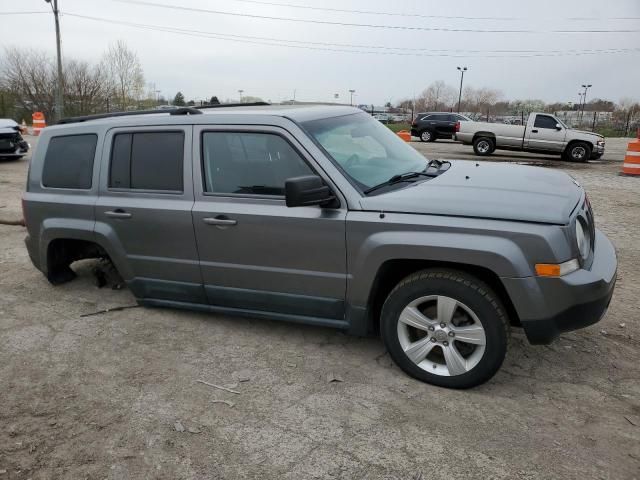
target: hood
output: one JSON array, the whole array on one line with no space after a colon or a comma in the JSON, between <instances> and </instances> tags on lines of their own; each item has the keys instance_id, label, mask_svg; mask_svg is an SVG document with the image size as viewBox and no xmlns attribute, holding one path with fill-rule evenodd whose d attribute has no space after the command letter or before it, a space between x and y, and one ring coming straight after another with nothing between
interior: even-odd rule
<instances>
[{"instance_id":1,"label":"hood","mask_svg":"<svg viewBox=\"0 0 640 480\"><path fill-rule=\"evenodd\" d=\"M387 193L363 198L360 203L364 210L486 218L556 224L567 224L571 213L582 196L584 190L566 173L545 168L491 162L453 161L448 171L433 179L412 184Z\"/></svg>"},{"instance_id":2,"label":"hood","mask_svg":"<svg viewBox=\"0 0 640 480\"><path fill-rule=\"evenodd\" d=\"M578 133L583 135L592 136L596 137L600 139L604 139L604 136L594 132L581 130L575 129L569 129L571 132Z\"/></svg>"},{"instance_id":3,"label":"hood","mask_svg":"<svg viewBox=\"0 0 640 480\"><path fill-rule=\"evenodd\" d=\"M19 133L19 129L16 128L18 127L4 127L0 126L0 134L11 134L16 135L14 134Z\"/></svg>"}]
</instances>

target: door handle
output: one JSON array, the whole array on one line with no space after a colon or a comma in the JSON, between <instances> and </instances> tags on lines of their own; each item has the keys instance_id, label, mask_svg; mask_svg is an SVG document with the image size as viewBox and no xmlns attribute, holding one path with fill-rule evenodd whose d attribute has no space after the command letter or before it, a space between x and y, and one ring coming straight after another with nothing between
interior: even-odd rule
<instances>
[{"instance_id":1,"label":"door handle","mask_svg":"<svg viewBox=\"0 0 640 480\"><path fill-rule=\"evenodd\" d=\"M132 217L132 214L125 211L121 209L117 209L113 211L106 211L105 214L106 217L120 219L128 219Z\"/></svg>"},{"instance_id":2,"label":"door handle","mask_svg":"<svg viewBox=\"0 0 640 480\"><path fill-rule=\"evenodd\" d=\"M534 129L530 132L534 133L538 133L538 130L536 129Z\"/></svg>"},{"instance_id":3,"label":"door handle","mask_svg":"<svg viewBox=\"0 0 640 480\"><path fill-rule=\"evenodd\" d=\"M235 226L237 223L237 221L226 217L221 215L216 217L207 217L203 218L204 223L209 225L224 226Z\"/></svg>"}]
</instances>

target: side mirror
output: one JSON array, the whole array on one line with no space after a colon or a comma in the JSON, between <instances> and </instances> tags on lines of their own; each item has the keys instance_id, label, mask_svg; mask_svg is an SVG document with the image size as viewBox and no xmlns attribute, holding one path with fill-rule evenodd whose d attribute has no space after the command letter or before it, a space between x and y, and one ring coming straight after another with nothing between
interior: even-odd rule
<instances>
[{"instance_id":1,"label":"side mirror","mask_svg":"<svg viewBox=\"0 0 640 480\"><path fill-rule=\"evenodd\" d=\"M331 190L323 181L320 176L313 175L290 178L285 181L285 198L287 207L310 206L317 205L328 206L334 203L336 199Z\"/></svg>"},{"instance_id":2,"label":"side mirror","mask_svg":"<svg viewBox=\"0 0 640 480\"><path fill-rule=\"evenodd\" d=\"M557 122L555 127L556 129L557 130L559 131L562 130L562 126L558 123Z\"/></svg>"}]
</instances>

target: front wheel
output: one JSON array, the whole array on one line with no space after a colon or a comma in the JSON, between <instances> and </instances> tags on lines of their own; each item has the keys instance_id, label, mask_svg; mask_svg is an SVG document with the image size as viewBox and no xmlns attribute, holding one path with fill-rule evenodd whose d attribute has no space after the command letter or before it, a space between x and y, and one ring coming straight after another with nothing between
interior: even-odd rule
<instances>
[{"instance_id":1,"label":"front wheel","mask_svg":"<svg viewBox=\"0 0 640 480\"><path fill-rule=\"evenodd\" d=\"M570 145L565 152L565 158L570 161L579 162L586 162L591 156L591 149L590 145L584 142L577 142Z\"/></svg>"},{"instance_id":2,"label":"front wheel","mask_svg":"<svg viewBox=\"0 0 640 480\"><path fill-rule=\"evenodd\" d=\"M509 332L509 325L506 313L498 298L488 285L476 278L463 272L436 269L419 272L411 275L398 284L388 297L382 309L381 330L384 342L392 358L401 369L411 376L427 383L450 388L469 388L486 382L498 371L506 355Z\"/></svg>"},{"instance_id":3,"label":"front wheel","mask_svg":"<svg viewBox=\"0 0 640 480\"><path fill-rule=\"evenodd\" d=\"M487 156L493 153L495 149L495 143L492 138L484 137L478 137L473 142L473 146L475 154L479 156Z\"/></svg>"}]
</instances>

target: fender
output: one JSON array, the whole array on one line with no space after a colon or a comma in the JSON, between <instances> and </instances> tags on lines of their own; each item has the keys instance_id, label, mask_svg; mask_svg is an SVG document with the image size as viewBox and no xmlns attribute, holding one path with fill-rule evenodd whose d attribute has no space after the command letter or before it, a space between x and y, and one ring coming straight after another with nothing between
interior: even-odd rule
<instances>
[{"instance_id":1,"label":"fender","mask_svg":"<svg viewBox=\"0 0 640 480\"><path fill-rule=\"evenodd\" d=\"M49 245L53 240L62 239L67 239L82 240L91 242L95 242L93 233L94 219L88 219L86 220L74 218L47 218L41 223L39 231L40 232L38 257L40 264L40 269L44 274L48 273L48 264L47 260Z\"/></svg>"},{"instance_id":2,"label":"fender","mask_svg":"<svg viewBox=\"0 0 640 480\"><path fill-rule=\"evenodd\" d=\"M387 261L403 259L467 264L489 269L499 277L526 277L532 275L531 267L522 249L511 238L466 233L399 231L387 231L369 235L362 244L348 250L356 254L349 259L349 279L347 288L350 305L361 307L366 305L373 283L381 266Z\"/></svg>"},{"instance_id":3,"label":"fender","mask_svg":"<svg viewBox=\"0 0 640 480\"><path fill-rule=\"evenodd\" d=\"M97 244L106 252L124 280L132 279L133 275L126 259L125 251L118 237L110 226L103 223L96 222L92 219L87 220L67 218L48 218L43 221L40 228L39 256L42 273L47 273L47 258L49 246L52 241L58 239L64 239L83 240Z\"/></svg>"}]
</instances>

